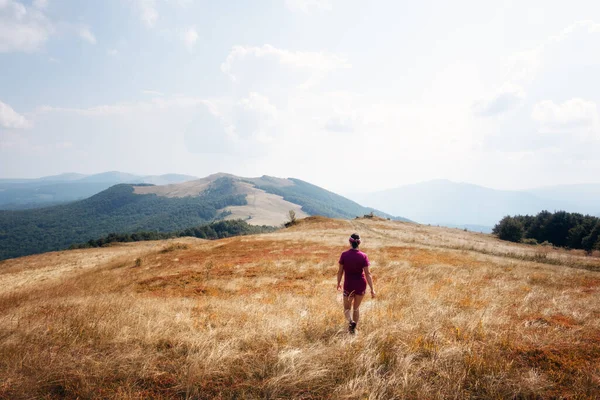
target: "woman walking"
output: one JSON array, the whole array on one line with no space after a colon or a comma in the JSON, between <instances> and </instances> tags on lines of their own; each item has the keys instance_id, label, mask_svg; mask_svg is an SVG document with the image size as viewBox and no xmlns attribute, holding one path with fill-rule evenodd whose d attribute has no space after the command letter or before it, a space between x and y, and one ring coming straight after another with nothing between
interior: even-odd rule
<instances>
[{"instance_id":1,"label":"woman walking","mask_svg":"<svg viewBox=\"0 0 600 400\"><path fill-rule=\"evenodd\" d=\"M366 254L360 251L358 248L361 242L359 235L355 233L350 236L349 241L352 248L342 253L339 260L339 267L337 277L337 289L342 290L341 282L342 276L344 276L343 295L344 314L349 324L349 332L354 335L360 315L360 306L366 291L367 283L369 285L372 297L375 297L375 293L371 275L369 268L370 263Z\"/></svg>"}]
</instances>

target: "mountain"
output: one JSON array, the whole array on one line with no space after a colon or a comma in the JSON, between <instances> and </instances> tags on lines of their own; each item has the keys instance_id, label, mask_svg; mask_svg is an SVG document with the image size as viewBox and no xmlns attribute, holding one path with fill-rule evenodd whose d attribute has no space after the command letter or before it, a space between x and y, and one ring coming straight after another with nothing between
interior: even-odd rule
<instances>
[{"instance_id":1,"label":"mountain","mask_svg":"<svg viewBox=\"0 0 600 400\"><path fill-rule=\"evenodd\" d=\"M168 184L184 182L198 178L189 175L169 174L157 176L139 176L121 172L114 171L91 175L87 175L72 173L44 177L36 179L0 179L0 209L13 210L44 207L87 198L120 183L139 183Z\"/></svg>"},{"instance_id":2,"label":"mountain","mask_svg":"<svg viewBox=\"0 0 600 400\"><path fill-rule=\"evenodd\" d=\"M289 211L293 209L298 219L312 214L338 218L352 218L373 212L388 219L393 216L360 205L334 193L297 179L283 179L264 176L260 178L242 178L226 174L216 174L205 178L182 183L158 186L146 184L117 184L87 199L56 206L26 210L0 211L0 259L62 249L74 243L80 243L113 233L129 233L143 231L169 232L188 228L220 219L242 219L253 225L280 225L289 219Z\"/></svg>"},{"instance_id":3,"label":"mountain","mask_svg":"<svg viewBox=\"0 0 600 400\"><path fill-rule=\"evenodd\" d=\"M575 206L570 202L571 198L542 198L538 194L530 192L497 190L466 183L457 183L446 180L435 180L427 182L409 185L393 189L371 193L350 195L354 200L394 215L402 215L419 223L457 226L478 225L479 230L486 227L491 228L503 217L507 215L524 214L536 214L545 209L550 211L559 210L571 211Z\"/></svg>"},{"instance_id":4,"label":"mountain","mask_svg":"<svg viewBox=\"0 0 600 400\"><path fill-rule=\"evenodd\" d=\"M109 182L114 184L121 183L142 183L142 177L132 174L115 171L109 171L111 172L106 172L88 176L82 178L79 182Z\"/></svg>"},{"instance_id":5,"label":"mountain","mask_svg":"<svg viewBox=\"0 0 600 400\"><path fill-rule=\"evenodd\" d=\"M542 199L552 199L571 204L568 211L594 215L600 215L600 183L593 184L576 184L560 185L537 188L526 191Z\"/></svg>"}]
</instances>

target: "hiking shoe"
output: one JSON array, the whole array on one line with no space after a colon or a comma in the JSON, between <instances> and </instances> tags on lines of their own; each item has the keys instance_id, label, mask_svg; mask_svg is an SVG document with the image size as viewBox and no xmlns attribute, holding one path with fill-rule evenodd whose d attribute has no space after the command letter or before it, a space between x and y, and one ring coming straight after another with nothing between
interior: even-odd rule
<instances>
[{"instance_id":1,"label":"hiking shoe","mask_svg":"<svg viewBox=\"0 0 600 400\"><path fill-rule=\"evenodd\" d=\"M351 334L355 334L357 323L353 321L349 323L349 333Z\"/></svg>"}]
</instances>

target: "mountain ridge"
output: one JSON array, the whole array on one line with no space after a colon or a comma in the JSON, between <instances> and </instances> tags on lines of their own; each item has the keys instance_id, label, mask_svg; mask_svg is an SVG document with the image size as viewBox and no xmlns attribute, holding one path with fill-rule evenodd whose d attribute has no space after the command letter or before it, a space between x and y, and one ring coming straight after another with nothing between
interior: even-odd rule
<instances>
[{"instance_id":1,"label":"mountain ridge","mask_svg":"<svg viewBox=\"0 0 600 400\"><path fill-rule=\"evenodd\" d=\"M159 186L148 184L119 184L83 200L50 207L15 211L0 211L0 259L8 258L66 248L74 243L81 243L113 233L123 234L144 231L167 232L181 230L223 219L241 219L252 225L280 225L289 220L291 210L300 218L312 215L349 219L373 212L381 217L404 220L361 205L327 190L300 180L269 177L253 178L243 178L228 174L214 174L208 177L183 183Z\"/></svg>"},{"instance_id":2,"label":"mountain ridge","mask_svg":"<svg viewBox=\"0 0 600 400\"><path fill-rule=\"evenodd\" d=\"M562 210L593 215L600 213L600 184L583 184L550 186L543 189L519 190L499 190L469 183L438 179L370 193L356 193L347 195L356 201L392 214L402 210L402 215L419 223L459 226L476 225L490 228L506 215L529 214L535 215L543 210ZM579 193L570 193L575 186L581 189ZM582 191L590 196L581 196Z\"/></svg>"}]
</instances>

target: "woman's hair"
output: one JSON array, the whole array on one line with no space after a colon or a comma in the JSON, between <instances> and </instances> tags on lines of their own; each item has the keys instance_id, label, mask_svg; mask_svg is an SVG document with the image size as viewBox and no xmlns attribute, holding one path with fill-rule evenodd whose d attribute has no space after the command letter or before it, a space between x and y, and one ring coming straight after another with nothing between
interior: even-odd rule
<instances>
[{"instance_id":1,"label":"woman's hair","mask_svg":"<svg viewBox=\"0 0 600 400\"><path fill-rule=\"evenodd\" d=\"M349 241L350 243L353 249L359 248L358 247L360 243L361 242L360 237L357 233L354 233L350 236Z\"/></svg>"}]
</instances>

